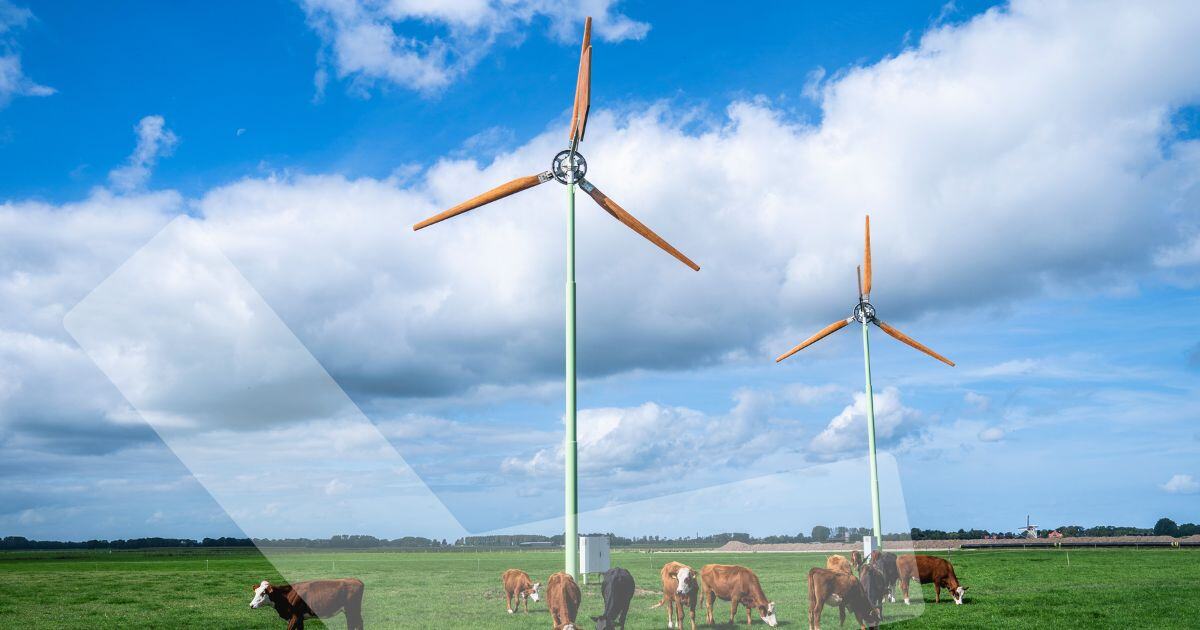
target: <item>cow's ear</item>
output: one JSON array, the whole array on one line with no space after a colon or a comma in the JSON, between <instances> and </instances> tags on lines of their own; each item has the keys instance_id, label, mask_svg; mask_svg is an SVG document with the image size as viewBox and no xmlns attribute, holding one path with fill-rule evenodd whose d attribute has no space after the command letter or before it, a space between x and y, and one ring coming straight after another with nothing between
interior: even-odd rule
<instances>
[{"instance_id":1,"label":"cow's ear","mask_svg":"<svg viewBox=\"0 0 1200 630\"><path fill-rule=\"evenodd\" d=\"M961 587L963 591L964 592L970 588L969 586L963 586Z\"/></svg>"}]
</instances>

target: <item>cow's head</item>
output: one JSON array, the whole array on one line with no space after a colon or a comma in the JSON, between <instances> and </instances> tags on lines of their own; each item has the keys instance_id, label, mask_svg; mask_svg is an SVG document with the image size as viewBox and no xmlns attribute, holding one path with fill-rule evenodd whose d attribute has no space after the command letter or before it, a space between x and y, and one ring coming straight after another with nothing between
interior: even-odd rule
<instances>
[{"instance_id":1,"label":"cow's head","mask_svg":"<svg viewBox=\"0 0 1200 630\"><path fill-rule=\"evenodd\" d=\"M956 605L961 605L963 601L964 594L968 587L963 586L959 586L951 592L953 596Z\"/></svg>"},{"instance_id":2,"label":"cow's head","mask_svg":"<svg viewBox=\"0 0 1200 630\"><path fill-rule=\"evenodd\" d=\"M776 627L778 624L776 615L774 602L769 602L765 608L765 611L760 612L760 616L767 625L771 627Z\"/></svg>"},{"instance_id":3,"label":"cow's head","mask_svg":"<svg viewBox=\"0 0 1200 630\"><path fill-rule=\"evenodd\" d=\"M687 567L681 567L677 573L677 593L687 595L694 585L695 579L691 569Z\"/></svg>"},{"instance_id":4,"label":"cow's head","mask_svg":"<svg viewBox=\"0 0 1200 630\"><path fill-rule=\"evenodd\" d=\"M532 589L529 595L530 599L535 602L538 602L540 598L539 592L541 584L536 582L532 584Z\"/></svg>"},{"instance_id":5,"label":"cow's head","mask_svg":"<svg viewBox=\"0 0 1200 630\"><path fill-rule=\"evenodd\" d=\"M259 608L264 602L268 601L269 595L273 588L267 580L263 580L260 584L252 587L254 595L250 603L250 608L255 609Z\"/></svg>"}]
</instances>

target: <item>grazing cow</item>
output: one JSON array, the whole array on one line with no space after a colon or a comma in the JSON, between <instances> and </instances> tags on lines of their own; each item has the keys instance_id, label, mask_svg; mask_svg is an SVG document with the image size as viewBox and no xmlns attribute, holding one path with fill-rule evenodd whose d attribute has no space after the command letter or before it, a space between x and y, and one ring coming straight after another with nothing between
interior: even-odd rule
<instances>
[{"instance_id":1,"label":"grazing cow","mask_svg":"<svg viewBox=\"0 0 1200 630\"><path fill-rule=\"evenodd\" d=\"M661 607L664 603L668 605L668 628L684 628L682 619L685 605L690 611L691 623L691 630L696 630L695 613L699 589L697 583L696 573L692 567L673 561L665 564L660 572L664 597L653 608Z\"/></svg>"},{"instance_id":2,"label":"grazing cow","mask_svg":"<svg viewBox=\"0 0 1200 630\"><path fill-rule=\"evenodd\" d=\"M528 604L530 599L535 602L539 601L539 595L540 583L535 583L531 581L527 573L518 569L508 569L502 575L502 582L506 597L507 612L511 614L524 602L525 612L528 613Z\"/></svg>"},{"instance_id":3,"label":"grazing cow","mask_svg":"<svg viewBox=\"0 0 1200 630\"><path fill-rule=\"evenodd\" d=\"M862 566L864 561L863 555L859 550L854 550L851 554L850 561L854 567L856 571L861 571Z\"/></svg>"},{"instance_id":4,"label":"grazing cow","mask_svg":"<svg viewBox=\"0 0 1200 630\"><path fill-rule=\"evenodd\" d=\"M938 557L924 555L902 556L898 561L899 579L904 598L904 603L909 605L909 580L916 578L920 584L932 583L935 588L935 602L940 603L940 590L945 587L951 594L956 605L961 605L963 601L963 596L967 588L960 585L950 562Z\"/></svg>"},{"instance_id":5,"label":"grazing cow","mask_svg":"<svg viewBox=\"0 0 1200 630\"><path fill-rule=\"evenodd\" d=\"M590 617L596 624L596 630L614 630L618 627L623 630L630 603L634 593L635 585L632 575L625 568L615 567L608 570L604 575L601 591L604 604L604 611L602 615Z\"/></svg>"},{"instance_id":6,"label":"grazing cow","mask_svg":"<svg viewBox=\"0 0 1200 630\"><path fill-rule=\"evenodd\" d=\"M701 568L702 598L705 604L707 623L713 624L713 607L717 597L731 602L730 623L734 623L739 604L746 606L747 626L752 624L751 610L757 609L762 620L772 627L777 626L777 621L774 602L768 601L764 594L757 576L750 570L742 566L709 564Z\"/></svg>"},{"instance_id":7,"label":"grazing cow","mask_svg":"<svg viewBox=\"0 0 1200 630\"><path fill-rule=\"evenodd\" d=\"M552 618L553 630L576 630L575 622L581 599L581 592L574 579L565 572L557 572L549 577L546 586L547 605Z\"/></svg>"},{"instance_id":8,"label":"grazing cow","mask_svg":"<svg viewBox=\"0 0 1200 630\"><path fill-rule=\"evenodd\" d=\"M885 580L887 596L891 603L895 603L895 583L899 578L899 572L897 566L897 556L892 553L879 550L874 550L870 557L870 563L878 567L883 573Z\"/></svg>"},{"instance_id":9,"label":"grazing cow","mask_svg":"<svg viewBox=\"0 0 1200 630\"><path fill-rule=\"evenodd\" d=\"M872 607L877 610L882 622L883 602L887 589L886 579L881 569L875 565L869 564L861 567L860 571L859 580L862 585L867 598Z\"/></svg>"},{"instance_id":10,"label":"grazing cow","mask_svg":"<svg viewBox=\"0 0 1200 630\"><path fill-rule=\"evenodd\" d=\"M252 587L254 595L249 607L256 609L269 600L281 618L288 621L288 630L303 630L305 618L312 617L327 619L344 610L348 630L363 630L362 605L364 586L362 581L352 578L308 581L276 586L264 580L257 586Z\"/></svg>"},{"instance_id":11,"label":"grazing cow","mask_svg":"<svg viewBox=\"0 0 1200 630\"><path fill-rule=\"evenodd\" d=\"M843 556L834 554L828 557L826 565L827 569L853 575L853 569L850 561Z\"/></svg>"},{"instance_id":12,"label":"grazing cow","mask_svg":"<svg viewBox=\"0 0 1200 630\"><path fill-rule=\"evenodd\" d=\"M880 623L879 613L871 605L859 580L843 572L815 567L810 570L807 578L809 602L808 622L810 630L819 630L822 611L826 601L832 598L839 606L839 617L843 624L845 620L845 608L849 607L859 622L860 628L875 627Z\"/></svg>"}]
</instances>

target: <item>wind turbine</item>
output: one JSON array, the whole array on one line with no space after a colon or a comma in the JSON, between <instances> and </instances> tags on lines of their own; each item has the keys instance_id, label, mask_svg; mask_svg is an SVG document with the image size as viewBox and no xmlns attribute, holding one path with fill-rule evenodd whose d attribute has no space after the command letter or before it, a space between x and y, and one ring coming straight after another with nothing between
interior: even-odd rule
<instances>
[{"instance_id":1,"label":"wind turbine","mask_svg":"<svg viewBox=\"0 0 1200 630\"><path fill-rule=\"evenodd\" d=\"M414 225L413 229L418 230L551 180L564 184L568 190L567 222L565 326L566 334L565 383L566 387L565 440L565 571L572 576L578 575L578 516L576 420L577 416L575 238L575 188L580 187L603 209L616 219L697 272L699 266L611 199L585 178L587 163L577 149L584 136L590 105L590 81L592 48L590 43L592 19L588 17L585 21L583 39L567 148L554 155L550 170L510 181Z\"/></svg>"},{"instance_id":2,"label":"wind turbine","mask_svg":"<svg viewBox=\"0 0 1200 630\"><path fill-rule=\"evenodd\" d=\"M950 366L955 366L953 362L876 317L876 310L869 300L872 284L872 265L870 241L870 223L867 215L865 225L864 264L858 268L859 299L848 318L834 322L775 359L778 363L856 320L861 324L864 355L865 374L871 498L872 502L873 541L867 544L868 550L882 547L882 534L876 452L874 409L869 347L869 325L874 324L890 336Z\"/></svg>"}]
</instances>

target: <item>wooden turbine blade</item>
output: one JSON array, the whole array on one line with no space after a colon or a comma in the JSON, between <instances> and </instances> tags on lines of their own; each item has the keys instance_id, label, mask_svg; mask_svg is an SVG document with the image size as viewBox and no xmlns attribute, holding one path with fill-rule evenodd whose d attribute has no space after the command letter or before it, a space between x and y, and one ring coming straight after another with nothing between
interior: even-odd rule
<instances>
[{"instance_id":1,"label":"wooden turbine blade","mask_svg":"<svg viewBox=\"0 0 1200 630\"><path fill-rule=\"evenodd\" d=\"M789 357L810 345L848 325L852 318L848 318L833 323L778 357L775 361L779 362Z\"/></svg>"},{"instance_id":2,"label":"wooden turbine blade","mask_svg":"<svg viewBox=\"0 0 1200 630\"><path fill-rule=\"evenodd\" d=\"M869 296L872 288L872 268L870 238L869 215L867 215L865 225L865 238L863 272L863 278L861 283L860 292L861 296Z\"/></svg>"},{"instance_id":3,"label":"wooden turbine blade","mask_svg":"<svg viewBox=\"0 0 1200 630\"><path fill-rule=\"evenodd\" d=\"M955 363L913 339L885 322L875 319L874 323L880 327L884 332L896 339L950 366L955 366Z\"/></svg>"},{"instance_id":4,"label":"wooden turbine blade","mask_svg":"<svg viewBox=\"0 0 1200 630\"><path fill-rule=\"evenodd\" d=\"M591 30L591 17L585 19L585 30L580 59L569 137L569 141L574 145L583 140L590 106L590 80L592 48L590 44Z\"/></svg>"},{"instance_id":5,"label":"wooden turbine blade","mask_svg":"<svg viewBox=\"0 0 1200 630\"><path fill-rule=\"evenodd\" d=\"M646 226L617 204L587 180L581 179L578 184L599 205L611 215L619 221L680 261L694 270L699 271L700 267L689 258Z\"/></svg>"},{"instance_id":6,"label":"wooden turbine blade","mask_svg":"<svg viewBox=\"0 0 1200 630\"><path fill-rule=\"evenodd\" d=\"M424 228L500 199L535 186L553 178L551 171L547 171L536 175L518 178L497 187L418 223L413 226L414 231Z\"/></svg>"}]
</instances>

